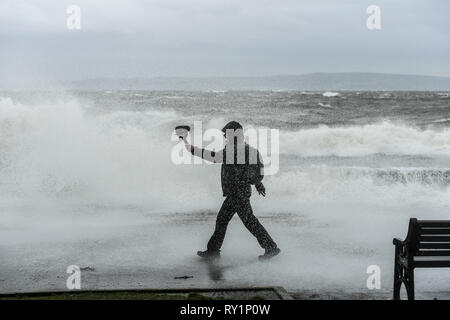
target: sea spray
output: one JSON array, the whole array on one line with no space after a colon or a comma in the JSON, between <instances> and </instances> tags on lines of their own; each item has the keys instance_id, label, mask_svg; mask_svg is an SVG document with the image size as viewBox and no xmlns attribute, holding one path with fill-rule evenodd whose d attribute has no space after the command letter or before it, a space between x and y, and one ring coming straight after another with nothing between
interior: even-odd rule
<instances>
[{"instance_id":1,"label":"sea spray","mask_svg":"<svg viewBox=\"0 0 450 320\"><path fill-rule=\"evenodd\" d=\"M113 282L85 282L91 288L142 287L166 286L172 270L189 269L199 286L218 285L208 279L208 270L193 257L196 250L202 249L213 229L215 217L222 201L219 166L174 166L170 160L170 151L174 143L170 138L175 124L202 121L205 128L220 127L229 120L238 120L247 127L280 129L280 172L264 179L267 191L265 199L254 194L251 200L255 214L262 220L283 250L279 259L265 265L254 262L261 249L240 223L231 221L223 249L223 283L227 285L281 285L291 290L302 289L354 291L365 290L367 265L378 264L382 273L381 290L391 290L393 252L392 237L404 237L409 217L428 219L448 219L449 197L448 179L449 147L448 128L432 121L448 118L446 105L439 105L431 93L391 93L392 98L402 109L389 105L390 99L373 100L379 93L344 93L332 103L333 108L318 108L317 103L325 100L321 94L304 95L294 92L264 93L228 92L219 94L199 92L146 92L137 97L134 92L79 92L63 98L34 101L23 93L2 94L0 105L0 267L1 290L14 291L18 288L31 291L56 289L48 283L59 284L57 276L72 264L94 266L99 276L115 274ZM427 272L416 279L422 288L448 289L448 277ZM424 114L417 100L437 103ZM365 105L368 98L376 105Z\"/></svg>"}]
</instances>

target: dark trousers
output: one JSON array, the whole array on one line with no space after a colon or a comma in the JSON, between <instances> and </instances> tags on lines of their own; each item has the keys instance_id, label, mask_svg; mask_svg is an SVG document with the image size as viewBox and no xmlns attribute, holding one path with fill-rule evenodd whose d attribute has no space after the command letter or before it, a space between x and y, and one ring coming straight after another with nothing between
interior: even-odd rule
<instances>
[{"instance_id":1,"label":"dark trousers","mask_svg":"<svg viewBox=\"0 0 450 320\"><path fill-rule=\"evenodd\" d=\"M231 196L227 196L222 205L217 217L215 229L214 233L208 243L207 247L209 251L217 251L221 248L225 235L228 224L236 212L245 226L256 238L262 248L267 249L277 248L277 246L268 233L253 213L249 197Z\"/></svg>"}]
</instances>

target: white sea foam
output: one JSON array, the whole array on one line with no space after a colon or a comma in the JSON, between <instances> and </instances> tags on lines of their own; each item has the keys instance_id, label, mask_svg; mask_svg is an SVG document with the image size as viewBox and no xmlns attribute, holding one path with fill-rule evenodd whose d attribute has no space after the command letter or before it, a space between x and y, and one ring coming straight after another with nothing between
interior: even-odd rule
<instances>
[{"instance_id":1,"label":"white sea foam","mask_svg":"<svg viewBox=\"0 0 450 320\"><path fill-rule=\"evenodd\" d=\"M333 92L327 91L328 92L324 92L322 95L325 97L335 97L340 95L341 94L337 92Z\"/></svg>"},{"instance_id":2,"label":"white sea foam","mask_svg":"<svg viewBox=\"0 0 450 320\"><path fill-rule=\"evenodd\" d=\"M442 119L434 120L433 123L439 123L450 122L450 118L444 118Z\"/></svg>"},{"instance_id":3,"label":"white sea foam","mask_svg":"<svg viewBox=\"0 0 450 320\"><path fill-rule=\"evenodd\" d=\"M357 126L331 127L323 125L318 127L288 132L282 132L280 135L280 153L306 156L365 156L374 154L405 155L450 156L450 129L444 129L441 130L429 129L424 130L403 124L397 124L386 121L380 123Z\"/></svg>"},{"instance_id":4,"label":"white sea foam","mask_svg":"<svg viewBox=\"0 0 450 320\"><path fill-rule=\"evenodd\" d=\"M320 102L317 104L322 107L328 108L332 108L333 107L329 104L325 104Z\"/></svg>"},{"instance_id":5,"label":"white sea foam","mask_svg":"<svg viewBox=\"0 0 450 320\"><path fill-rule=\"evenodd\" d=\"M200 168L174 166L170 160L170 151L173 144L170 140L174 120L183 119L177 113L171 110L166 111L150 110L139 112L118 111L99 114L89 113L89 108L81 105L75 101L36 105L24 105L14 102L10 99L2 99L0 103L0 184L1 196L3 200L13 197L31 199L77 199L81 202L145 205L156 211L174 210L178 207L187 210L197 208L194 200L196 196L182 185L187 181L201 193L209 188L205 181L196 183L195 174Z\"/></svg>"}]
</instances>

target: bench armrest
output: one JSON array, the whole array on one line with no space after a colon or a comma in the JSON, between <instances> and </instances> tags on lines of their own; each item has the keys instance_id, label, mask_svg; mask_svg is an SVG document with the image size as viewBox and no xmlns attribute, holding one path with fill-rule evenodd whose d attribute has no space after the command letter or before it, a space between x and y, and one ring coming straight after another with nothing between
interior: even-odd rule
<instances>
[{"instance_id":1,"label":"bench armrest","mask_svg":"<svg viewBox=\"0 0 450 320\"><path fill-rule=\"evenodd\" d=\"M393 244L396 246L400 246L405 244L405 243L404 241L397 238L394 238L393 240Z\"/></svg>"}]
</instances>

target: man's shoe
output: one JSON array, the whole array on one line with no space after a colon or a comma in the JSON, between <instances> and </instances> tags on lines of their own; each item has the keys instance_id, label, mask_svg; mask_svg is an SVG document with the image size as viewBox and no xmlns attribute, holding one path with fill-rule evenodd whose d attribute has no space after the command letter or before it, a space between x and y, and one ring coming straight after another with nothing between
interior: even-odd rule
<instances>
[{"instance_id":1,"label":"man's shoe","mask_svg":"<svg viewBox=\"0 0 450 320\"><path fill-rule=\"evenodd\" d=\"M215 259L220 258L220 251L211 251L205 250L207 251L199 251L198 250L197 255L205 259Z\"/></svg>"},{"instance_id":2,"label":"man's shoe","mask_svg":"<svg viewBox=\"0 0 450 320\"><path fill-rule=\"evenodd\" d=\"M259 258L259 260L268 260L275 256L279 254L281 250L278 248L274 248L272 249L266 249L264 255L260 255Z\"/></svg>"}]
</instances>

